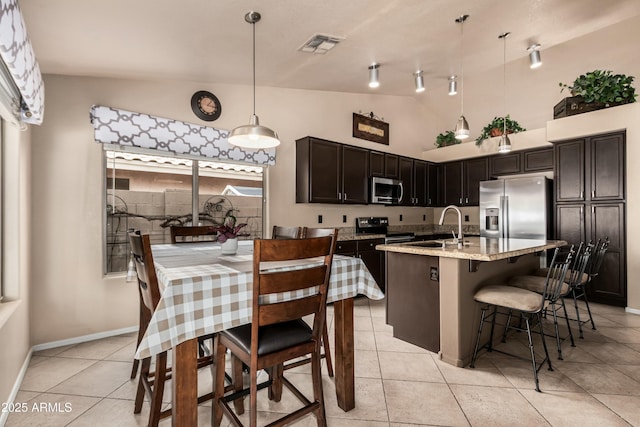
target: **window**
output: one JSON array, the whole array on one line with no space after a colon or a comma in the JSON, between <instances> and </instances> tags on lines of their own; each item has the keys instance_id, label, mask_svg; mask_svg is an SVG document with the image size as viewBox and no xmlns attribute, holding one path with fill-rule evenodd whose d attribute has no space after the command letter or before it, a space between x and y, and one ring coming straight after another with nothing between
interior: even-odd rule
<instances>
[{"instance_id":1,"label":"window","mask_svg":"<svg viewBox=\"0 0 640 427\"><path fill-rule=\"evenodd\" d=\"M193 207L197 203L197 224L202 225L220 223L227 212L232 212L239 222L245 222L249 225L243 230L247 235L239 238L250 239L262 237L262 214L263 198L254 196L263 192L263 167L253 166L115 151L105 151L105 268L105 273L126 272L129 258L128 230L134 229L151 235L151 244L170 243L170 225L192 225L194 216ZM231 187L255 189L235 192L224 191ZM200 190L194 194L192 187L195 180ZM193 175L195 170L197 180Z\"/></svg>"},{"instance_id":2,"label":"window","mask_svg":"<svg viewBox=\"0 0 640 427\"><path fill-rule=\"evenodd\" d=\"M4 175L2 165L3 161L4 141L4 123L2 119L0 119L0 302L2 302L4 293L3 286L3 268L4 260L3 251L4 247L3 226L2 228L4 210L3 206L4 190Z\"/></svg>"}]
</instances>

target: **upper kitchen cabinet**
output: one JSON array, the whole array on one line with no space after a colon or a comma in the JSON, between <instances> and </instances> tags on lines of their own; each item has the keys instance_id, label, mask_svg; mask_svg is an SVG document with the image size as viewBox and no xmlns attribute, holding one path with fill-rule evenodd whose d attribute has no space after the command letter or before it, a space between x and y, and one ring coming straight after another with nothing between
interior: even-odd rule
<instances>
[{"instance_id":1,"label":"upper kitchen cabinet","mask_svg":"<svg viewBox=\"0 0 640 427\"><path fill-rule=\"evenodd\" d=\"M488 179L488 159L484 157L460 161L442 164L443 170L444 205L478 206L479 202L479 183Z\"/></svg>"},{"instance_id":2,"label":"upper kitchen cabinet","mask_svg":"<svg viewBox=\"0 0 640 427\"><path fill-rule=\"evenodd\" d=\"M398 179L400 171L399 156L394 154L385 153L377 151L369 151L369 175L372 177L383 177L393 179Z\"/></svg>"},{"instance_id":3,"label":"upper kitchen cabinet","mask_svg":"<svg viewBox=\"0 0 640 427\"><path fill-rule=\"evenodd\" d=\"M554 159L553 152L553 148L544 148L510 153L493 155L489 157L489 177L495 177L505 175L514 175L518 174L539 172L546 171L553 171Z\"/></svg>"},{"instance_id":4,"label":"upper kitchen cabinet","mask_svg":"<svg viewBox=\"0 0 640 427\"><path fill-rule=\"evenodd\" d=\"M408 206L427 206L427 162L404 157L399 157L399 178L403 184L403 196L401 205Z\"/></svg>"},{"instance_id":5,"label":"upper kitchen cabinet","mask_svg":"<svg viewBox=\"0 0 640 427\"><path fill-rule=\"evenodd\" d=\"M601 135L558 143L555 148L555 166L556 202L583 202L594 201L623 200L625 192L624 183L624 165L625 137L624 133L616 133L612 134Z\"/></svg>"},{"instance_id":6,"label":"upper kitchen cabinet","mask_svg":"<svg viewBox=\"0 0 640 427\"><path fill-rule=\"evenodd\" d=\"M370 154L368 150L311 137L306 137L296 141L296 203L339 203L366 204L368 200L368 179Z\"/></svg>"},{"instance_id":7,"label":"upper kitchen cabinet","mask_svg":"<svg viewBox=\"0 0 640 427\"><path fill-rule=\"evenodd\" d=\"M427 206L432 207L441 205L441 194L442 194L440 185L441 177L441 168L439 165L432 163L427 163Z\"/></svg>"}]
</instances>

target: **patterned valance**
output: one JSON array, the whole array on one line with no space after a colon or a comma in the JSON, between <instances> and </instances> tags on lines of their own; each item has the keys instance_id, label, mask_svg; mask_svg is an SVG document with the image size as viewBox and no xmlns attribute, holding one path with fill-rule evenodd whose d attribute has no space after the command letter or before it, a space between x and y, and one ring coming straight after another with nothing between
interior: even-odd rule
<instances>
[{"instance_id":1,"label":"patterned valance","mask_svg":"<svg viewBox=\"0 0 640 427\"><path fill-rule=\"evenodd\" d=\"M95 141L101 143L115 144L156 150L169 153L215 159L266 165L275 165L275 148L252 150L232 146L227 141L228 131L139 113L122 110L110 107L93 105L90 114L91 122L95 130Z\"/></svg>"},{"instance_id":2,"label":"patterned valance","mask_svg":"<svg viewBox=\"0 0 640 427\"><path fill-rule=\"evenodd\" d=\"M40 71L35 55L28 37L25 25L17 0L0 0L0 56L6 65L22 97L21 118L23 122L40 125L43 119L44 105L44 85Z\"/></svg>"}]
</instances>

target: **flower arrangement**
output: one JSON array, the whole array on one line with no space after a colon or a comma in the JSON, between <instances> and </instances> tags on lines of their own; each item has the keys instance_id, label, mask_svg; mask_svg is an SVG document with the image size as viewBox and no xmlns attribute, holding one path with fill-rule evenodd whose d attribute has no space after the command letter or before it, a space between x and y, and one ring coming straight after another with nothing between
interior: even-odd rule
<instances>
[{"instance_id":1,"label":"flower arrangement","mask_svg":"<svg viewBox=\"0 0 640 427\"><path fill-rule=\"evenodd\" d=\"M230 239L236 238L240 235L239 231L247 225L247 223L236 224L237 220L235 216L228 212L224 218L222 224L210 227L211 231L218 233L217 240L219 243L223 243Z\"/></svg>"}]
</instances>

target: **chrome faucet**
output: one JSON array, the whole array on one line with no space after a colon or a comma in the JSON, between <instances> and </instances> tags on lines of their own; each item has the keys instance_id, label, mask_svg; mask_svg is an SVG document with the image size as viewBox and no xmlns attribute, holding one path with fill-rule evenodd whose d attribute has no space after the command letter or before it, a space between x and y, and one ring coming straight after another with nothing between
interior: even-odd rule
<instances>
[{"instance_id":1,"label":"chrome faucet","mask_svg":"<svg viewBox=\"0 0 640 427\"><path fill-rule=\"evenodd\" d=\"M463 245L462 222L462 216L461 212L458 207L454 205L446 206L442 212L439 222L439 225L443 225L444 219L446 213L449 209L453 209L457 212L458 216L458 235L456 238L454 232L452 231L454 235L453 243L457 243L460 249Z\"/></svg>"}]
</instances>

